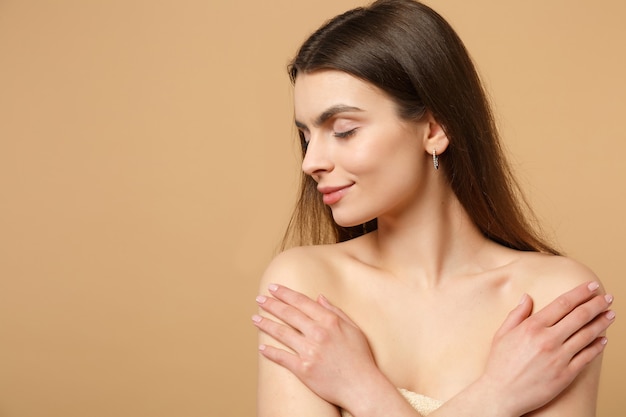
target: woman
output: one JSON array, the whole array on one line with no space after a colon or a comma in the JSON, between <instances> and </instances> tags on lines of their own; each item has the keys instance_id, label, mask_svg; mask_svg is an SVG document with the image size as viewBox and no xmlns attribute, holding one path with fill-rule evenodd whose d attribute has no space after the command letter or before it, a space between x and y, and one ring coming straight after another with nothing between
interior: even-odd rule
<instances>
[{"instance_id":1,"label":"woman","mask_svg":"<svg viewBox=\"0 0 626 417\"><path fill-rule=\"evenodd\" d=\"M382 0L334 18L305 41L289 69L294 86L295 121L303 146L303 190L286 239L303 246L284 251L269 266L260 285L270 292L256 298L262 310L271 314L252 318L260 330L262 359L259 365L259 416L281 416L411 416L433 412L431 416L518 416L532 411L535 416L588 416L594 414L602 350L607 340L601 335L615 318L607 309L613 297L604 295L593 273L578 263L562 257L533 230L519 204L519 193L503 156L493 118L478 77L465 48L451 27L430 8L409 0ZM501 322L523 293L520 304ZM537 313L528 318L534 300ZM548 303L572 287L576 288Z\"/></svg>"}]
</instances>

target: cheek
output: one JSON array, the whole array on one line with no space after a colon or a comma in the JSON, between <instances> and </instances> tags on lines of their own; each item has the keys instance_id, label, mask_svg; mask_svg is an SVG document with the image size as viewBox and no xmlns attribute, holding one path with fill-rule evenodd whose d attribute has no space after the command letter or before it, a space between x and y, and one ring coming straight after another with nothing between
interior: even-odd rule
<instances>
[{"instance_id":1,"label":"cheek","mask_svg":"<svg viewBox=\"0 0 626 417\"><path fill-rule=\"evenodd\" d=\"M387 178L386 174L402 176L411 176L416 173L420 173L423 165L424 153L416 143L417 141L408 140L404 139L400 140L394 140L394 138L384 138L378 141L365 142L347 151L345 155L345 167L352 172L356 174L372 174L381 175Z\"/></svg>"},{"instance_id":2,"label":"cheek","mask_svg":"<svg viewBox=\"0 0 626 417\"><path fill-rule=\"evenodd\" d=\"M423 153L418 150L416 146L398 146L391 149L381 149L377 157L378 161L376 168L367 179L372 188L376 190L381 199L387 200L385 204L395 204L408 198L416 193L422 188L425 175L425 171L428 167L424 162Z\"/></svg>"},{"instance_id":3,"label":"cheek","mask_svg":"<svg viewBox=\"0 0 626 417\"><path fill-rule=\"evenodd\" d=\"M406 126L397 120L394 116L363 127L353 138L341 143L341 164L349 171L354 174L365 175L382 175L388 181L387 175L382 172L394 171L396 175L411 175L405 170L419 171L418 165L423 163L424 152L421 138L424 132Z\"/></svg>"},{"instance_id":4,"label":"cheek","mask_svg":"<svg viewBox=\"0 0 626 417\"><path fill-rule=\"evenodd\" d=\"M359 147L345 153L344 167L350 172L356 174L363 174L371 171L375 168L378 161L375 155L375 153L364 147Z\"/></svg>"}]
</instances>

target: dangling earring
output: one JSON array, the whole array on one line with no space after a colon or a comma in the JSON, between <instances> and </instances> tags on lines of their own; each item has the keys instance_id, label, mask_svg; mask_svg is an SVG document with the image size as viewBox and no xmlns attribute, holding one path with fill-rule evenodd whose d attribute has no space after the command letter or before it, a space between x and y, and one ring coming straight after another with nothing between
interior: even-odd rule
<instances>
[{"instance_id":1,"label":"dangling earring","mask_svg":"<svg viewBox=\"0 0 626 417\"><path fill-rule=\"evenodd\" d=\"M433 149L432 156L433 154L433 165L436 171L437 170L439 169L439 158L436 153L436 149Z\"/></svg>"}]
</instances>

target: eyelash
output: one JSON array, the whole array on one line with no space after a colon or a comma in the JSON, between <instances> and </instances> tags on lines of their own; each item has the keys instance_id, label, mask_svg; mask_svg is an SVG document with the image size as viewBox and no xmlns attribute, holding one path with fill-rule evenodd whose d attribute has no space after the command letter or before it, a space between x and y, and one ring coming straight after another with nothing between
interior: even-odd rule
<instances>
[{"instance_id":1,"label":"eyelash","mask_svg":"<svg viewBox=\"0 0 626 417\"><path fill-rule=\"evenodd\" d=\"M334 137L342 139L348 138L354 135L356 132L358 128L356 128L343 132L334 132L333 135ZM301 130L299 133L302 149L306 152L309 143L308 142L305 138L304 134Z\"/></svg>"},{"instance_id":2,"label":"eyelash","mask_svg":"<svg viewBox=\"0 0 626 417\"><path fill-rule=\"evenodd\" d=\"M343 132L334 132L333 135L337 138L347 138L355 134L357 130L357 128L356 128Z\"/></svg>"}]
</instances>

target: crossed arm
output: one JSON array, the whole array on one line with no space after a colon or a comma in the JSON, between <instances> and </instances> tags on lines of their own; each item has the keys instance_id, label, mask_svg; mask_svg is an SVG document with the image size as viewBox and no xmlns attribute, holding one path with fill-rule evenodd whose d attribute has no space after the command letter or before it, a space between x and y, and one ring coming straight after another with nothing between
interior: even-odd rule
<instances>
[{"instance_id":1,"label":"crossed arm","mask_svg":"<svg viewBox=\"0 0 626 417\"><path fill-rule=\"evenodd\" d=\"M345 409L356 417L414 417L419 415L404 399L393 385L377 368L365 337L358 327L349 317L323 297L313 300L284 286L270 285L270 297L259 297L257 301L261 309L279 320L255 315L253 322L261 331L260 353L268 360L260 364L260 385L265 378L279 381L277 387L260 387L259 417L302 415L300 410L288 410L303 397L309 402L310 416L339 416L338 407ZM546 405L565 390L583 372L592 372L596 382L600 364L598 359L608 340L602 335L614 319L614 314L608 310L613 297L601 294L597 283L590 282L579 286L561 296L532 316L532 300L526 295L510 313L494 337L486 369L481 377L430 415L434 417L517 417ZM317 395L312 396L303 389L303 385ZM292 384L296 377L302 384Z\"/></svg>"}]
</instances>

